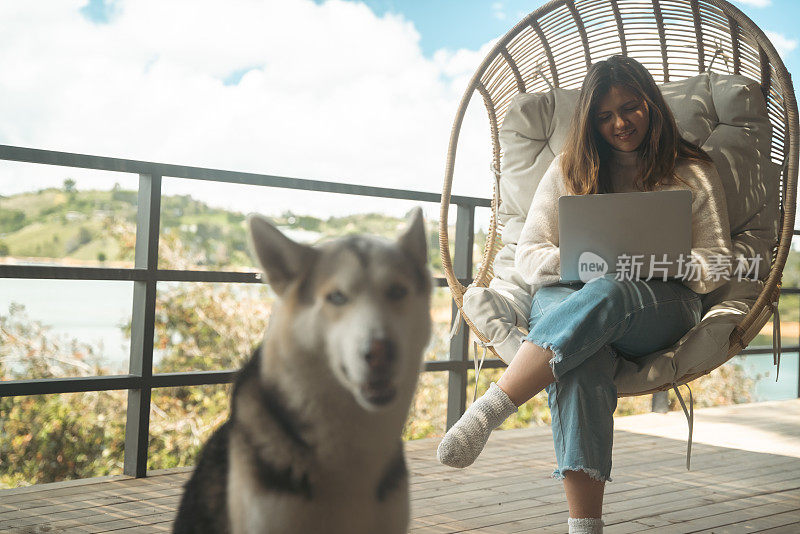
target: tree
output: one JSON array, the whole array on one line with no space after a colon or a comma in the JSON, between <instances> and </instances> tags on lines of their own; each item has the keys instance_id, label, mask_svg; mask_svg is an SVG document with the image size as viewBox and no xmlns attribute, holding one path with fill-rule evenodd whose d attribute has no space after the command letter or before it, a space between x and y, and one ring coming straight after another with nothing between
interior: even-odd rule
<instances>
[{"instance_id":1,"label":"tree","mask_svg":"<svg viewBox=\"0 0 800 534\"><path fill-rule=\"evenodd\" d=\"M17 231L26 225L26 216L24 211L4 209L0 211L0 233L9 233Z\"/></svg>"},{"instance_id":2,"label":"tree","mask_svg":"<svg viewBox=\"0 0 800 534\"><path fill-rule=\"evenodd\" d=\"M10 487L92 476L120 473L124 446L124 392L106 391L81 394L28 396L0 398L0 414L2 418L0 429L0 487ZM5 380L106 374L99 361L95 347L53 333L46 327L28 317L23 306L12 304L7 314L0 314L0 377Z\"/></svg>"},{"instance_id":3,"label":"tree","mask_svg":"<svg viewBox=\"0 0 800 534\"><path fill-rule=\"evenodd\" d=\"M68 178L64 180L63 184L63 188L66 193L71 194L75 193L77 191L75 185L76 187L76 181L70 178Z\"/></svg>"}]
</instances>

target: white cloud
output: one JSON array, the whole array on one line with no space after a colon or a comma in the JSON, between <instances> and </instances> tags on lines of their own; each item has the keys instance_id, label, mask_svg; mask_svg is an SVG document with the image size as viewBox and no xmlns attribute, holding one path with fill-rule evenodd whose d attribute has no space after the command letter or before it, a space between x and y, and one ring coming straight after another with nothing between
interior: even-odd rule
<instances>
[{"instance_id":1,"label":"white cloud","mask_svg":"<svg viewBox=\"0 0 800 534\"><path fill-rule=\"evenodd\" d=\"M739 4L745 5L753 7L761 8L770 6L773 2L770 0L734 0L734 3Z\"/></svg>"},{"instance_id":2,"label":"white cloud","mask_svg":"<svg viewBox=\"0 0 800 534\"><path fill-rule=\"evenodd\" d=\"M85 1L1 2L0 17L5 23L0 48L0 143L99 155L417 190L440 192L451 125L466 83L486 51L442 51L427 59L420 50L419 35L412 24L396 14L379 17L363 4L333 0L320 4L307 0L213 2L209 0L129 0L116 3L116 14L108 24L93 24L78 13ZM338 213L351 211L349 197L304 194L172 180L164 190L187 193L243 210ZM459 145L459 165L466 174L456 177L455 193L490 196L492 183L486 171L490 150L482 102L472 102ZM83 178L97 173L43 166L0 163L0 194L60 184L67 175L77 179L79 188L108 180ZM408 209L411 203L367 201L365 209ZM245 71L237 85L225 85L225 79Z\"/></svg>"},{"instance_id":3,"label":"white cloud","mask_svg":"<svg viewBox=\"0 0 800 534\"><path fill-rule=\"evenodd\" d=\"M795 49L798 44L798 40L790 38L778 33L770 31L765 31L765 33L781 57L784 58L787 54Z\"/></svg>"},{"instance_id":4,"label":"white cloud","mask_svg":"<svg viewBox=\"0 0 800 534\"><path fill-rule=\"evenodd\" d=\"M492 15L496 18L500 20L506 20L506 15L503 4L500 2L494 2L491 7L492 11Z\"/></svg>"}]
</instances>

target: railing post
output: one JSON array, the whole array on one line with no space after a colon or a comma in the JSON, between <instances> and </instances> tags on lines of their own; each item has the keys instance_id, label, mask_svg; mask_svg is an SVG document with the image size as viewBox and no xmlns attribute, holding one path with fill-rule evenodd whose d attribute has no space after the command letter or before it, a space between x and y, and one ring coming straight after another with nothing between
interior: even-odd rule
<instances>
[{"instance_id":1,"label":"railing post","mask_svg":"<svg viewBox=\"0 0 800 534\"><path fill-rule=\"evenodd\" d=\"M140 174L139 179L135 252L135 268L147 270L147 280L134 282L131 331L130 374L140 376L144 379L141 389L128 390L125 438L124 463L124 474L138 478L146 476L147 467L151 392L150 379L152 375L157 266L160 223L161 176Z\"/></svg>"},{"instance_id":2,"label":"railing post","mask_svg":"<svg viewBox=\"0 0 800 534\"><path fill-rule=\"evenodd\" d=\"M466 405L467 365L469 333L469 328L459 315L460 327L458 333L452 338L450 343L449 360L461 363L458 367L449 371L448 381L447 429L453 426L464 413ZM457 207L455 249L453 259L453 268L457 279L472 278L472 270L474 234L474 205L465 206L459 204ZM454 319L459 310L453 302L451 315Z\"/></svg>"},{"instance_id":3,"label":"railing post","mask_svg":"<svg viewBox=\"0 0 800 534\"><path fill-rule=\"evenodd\" d=\"M651 411L655 413L667 413L669 410L669 402L668 391L660 391L652 394L651 405Z\"/></svg>"}]
</instances>

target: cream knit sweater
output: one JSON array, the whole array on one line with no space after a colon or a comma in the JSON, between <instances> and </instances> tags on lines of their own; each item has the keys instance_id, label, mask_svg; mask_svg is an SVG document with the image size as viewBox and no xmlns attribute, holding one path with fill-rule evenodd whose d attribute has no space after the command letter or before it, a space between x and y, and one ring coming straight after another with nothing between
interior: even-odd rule
<instances>
[{"instance_id":1,"label":"cream knit sweater","mask_svg":"<svg viewBox=\"0 0 800 534\"><path fill-rule=\"evenodd\" d=\"M681 280L683 284L697 293L708 293L725 284L731 273L731 268L720 267L720 262L710 271L709 265L720 256L731 258L732 248L726 202L722 184L714 165L680 159L676 163L676 173L686 182L692 186L692 259L699 264L700 275L698 280ZM525 281L533 286L534 291L543 286L557 284L560 278L560 256L558 237L558 197L568 195L561 170L560 154L553 161L539 183L519 239L515 255L515 265ZM611 166L612 188L613 192L627 192L636 191L633 182L637 168L636 153L615 151ZM682 182L664 186L661 190L688 189Z\"/></svg>"}]
</instances>

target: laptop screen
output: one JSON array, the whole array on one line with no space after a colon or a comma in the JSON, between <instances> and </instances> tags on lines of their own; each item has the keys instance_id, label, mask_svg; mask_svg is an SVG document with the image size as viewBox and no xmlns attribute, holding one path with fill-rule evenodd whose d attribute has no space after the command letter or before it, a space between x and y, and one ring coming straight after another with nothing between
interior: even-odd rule
<instances>
[{"instance_id":1,"label":"laptop screen","mask_svg":"<svg viewBox=\"0 0 800 534\"><path fill-rule=\"evenodd\" d=\"M611 273L623 278L644 279L668 279L677 276L691 252L692 234L691 190L670 190L666 191L619 193L565 196L559 198L559 219L560 276L562 282L587 282L593 278Z\"/></svg>"}]
</instances>

